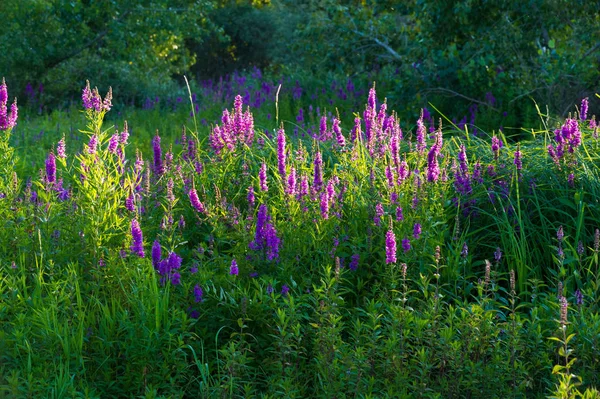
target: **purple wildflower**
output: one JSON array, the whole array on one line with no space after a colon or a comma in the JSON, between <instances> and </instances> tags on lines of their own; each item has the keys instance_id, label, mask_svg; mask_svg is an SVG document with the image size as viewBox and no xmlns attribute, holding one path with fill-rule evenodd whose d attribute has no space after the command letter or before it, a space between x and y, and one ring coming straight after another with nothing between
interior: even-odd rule
<instances>
[{"instance_id":1,"label":"purple wildflower","mask_svg":"<svg viewBox=\"0 0 600 399\"><path fill-rule=\"evenodd\" d=\"M287 194L294 196L296 193L296 171L294 167L291 167L290 173L287 180Z\"/></svg>"},{"instance_id":2,"label":"purple wildflower","mask_svg":"<svg viewBox=\"0 0 600 399\"><path fill-rule=\"evenodd\" d=\"M501 247L497 247L496 251L494 253L494 257L496 262L500 262L500 261L502 257L502 252L500 248Z\"/></svg>"},{"instance_id":3,"label":"purple wildflower","mask_svg":"<svg viewBox=\"0 0 600 399\"><path fill-rule=\"evenodd\" d=\"M410 251L411 247L410 241L406 236L402 241L402 246L404 253L406 253Z\"/></svg>"},{"instance_id":4,"label":"purple wildflower","mask_svg":"<svg viewBox=\"0 0 600 399\"><path fill-rule=\"evenodd\" d=\"M281 291L281 295L285 297L288 295L290 289L289 288L286 284L283 284Z\"/></svg>"},{"instance_id":5,"label":"purple wildflower","mask_svg":"<svg viewBox=\"0 0 600 399\"><path fill-rule=\"evenodd\" d=\"M503 144L501 140L495 135L492 137L492 141L491 148L494 154L494 158L497 160L499 156L499 151Z\"/></svg>"},{"instance_id":6,"label":"purple wildflower","mask_svg":"<svg viewBox=\"0 0 600 399\"><path fill-rule=\"evenodd\" d=\"M349 265L349 269L353 271L357 270L359 263L360 258L360 254L356 254L352 255L350 264Z\"/></svg>"},{"instance_id":7,"label":"purple wildflower","mask_svg":"<svg viewBox=\"0 0 600 399\"><path fill-rule=\"evenodd\" d=\"M132 239L131 252L141 258L145 257L143 246L143 237L141 228L137 219L132 219L131 224L131 231Z\"/></svg>"},{"instance_id":8,"label":"purple wildflower","mask_svg":"<svg viewBox=\"0 0 600 399\"><path fill-rule=\"evenodd\" d=\"M314 163L314 174L313 187L316 192L320 191L322 187L323 183L323 179L322 162L323 164L321 153L317 152L315 156Z\"/></svg>"},{"instance_id":9,"label":"purple wildflower","mask_svg":"<svg viewBox=\"0 0 600 399\"><path fill-rule=\"evenodd\" d=\"M562 225L558 227L557 234L557 238L560 244L563 240L564 236L563 226Z\"/></svg>"},{"instance_id":10,"label":"purple wildflower","mask_svg":"<svg viewBox=\"0 0 600 399\"><path fill-rule=\"evenodd\" d=\"M321 215L323 219L328 219L329 217L329 198L328 193L325 191L321 193L320 198L320 205Z\"/></svg>"},{"instance_id":11,"label":"purple wildflower","mask_svg":"<svg viewBox=\"0 0 600 399\"><path fill-rule=\"evenodd\" d=\"M584 303L584 299L583 294L580 289L577 289L574 293L576 305L578 306L582 306Z\"/></svg>"},{"instance_id":12,"label":"purple wildflower","mask_svg":"<svg viewBox=\"0 0 600 399\"><path fill-rule=\"evenodd\" d=\"M153 266L154 266L157 271L158 267L161 260L162 255L162 251L161 246L158 240L155 240L152 247L151 254Z\"/></svg>"},{"instance_id":13,"label":"purple wildflower","mask_svg":"<svg viewBox=\"0 0 600 399\"><path fill-rule=\"evenodd\" d=\"M337 142L340 147L345 147L346 142L341 130L340 126L340 121L337 117L333 119L332 129L336 137Z\"/></svg>"},{"instance_id":14,"label":"purple wildflower","mask_svg":"<svg viewBox=\"0 0 600 399\"><path fill-rule=\"evenodd\" d=\"M419 239L422 231L422 228L420 223L415 223L413 229L413 236L415 239Z\"/></svg>"},{"instance_id":15,"label":"purple wildflower","mask_svg":"<svg viewBox=\"0 0 600 399\"><path fill-rule=\"evenodd\" d=\"M45 167L46 165L46 176L47 182L52 184L56 182L56 163L55 156L53 152L50 152L46 160Z\"/></svg>"},{"instance_id":16,"label":"purple wildflower","mask_svg":"<svg viewBox=\"0 0 600 399\"><path fill-rule=\"evenodd\" d=\"M263 162L259 171L259 179L260 187L261 191L267 192L268 190L267 177L267 173L266 164Z\"/></svg>"},{"instance_id":17,"label":"purple wildflower","mask_svg":"<svg viewBox=\"0 0 600 399\"><path fill-rule=\"evenodd\" d=\"M135 196L133 193L130 193L128 197L127 197L125 201L125 208L131 212L135 212L136 211Z\"/></svg>"},{"instance_id":18,"label":"purple wildflower","mask_svg":"<svg viewBox=\"0 0 600 399\"><path fill-rule=\"evenodd\" d=\"M517 146L517 151L515 151L514 156L514 164L516 167L518 171L522 170L522 154L520 150L520 145Z\"/></svg>"},{"instance_id":19,"label":"purple wildflower","mask_svg":"<svg viewBox=\"0 0 600 399\"><path fill-rule=\"evenodd\" d=\"M160 175L164 174L164 168L162 158L161 139L157 130L157 133L152 142L153 146L154 162L154 170L155 174Z\"/></svg>"},{"instance_id":20,"label":"purple wildflower","mask_svg":"<svg viewBox=\"0 0 600 399\"><path fill-rule=\"evenodd\" d=\"M426 128L423 121L423 112L422 110L420 117L417 122L417 126L416 135L417 144L416 148L419 153L423 153L427 147L426 142Z\"/></svg>"},{"instance_id":21,"label":"purple wildflower","mask_svg":"<svg viewBox=\"0 0 600 399\"><path fill-rule=\"evenodd\" d=\"M203 301L203 291L201 287L197 284L196 284L193 289L193 293L195 302L198 303Z\"/></svg>"},{"instance_id":22,"label":"purple wildflower","mask_svg":"<svg viewBox=\"0 0 600 399\"><path fill-rule=\"evenodd\" d=\"M124 124L123 130L120 135L119 140L120 144L126 145L128 142L129 134L127 121L125 121Z\"/></svg>"},{"instance_id":23,"label":"purple wildflower","mask_svg":"<svg viewBox=\"0 0 600 399\"><path fill-rule=\"evenodd\" d=\"M396 263L397 260L396 255L396 240L395 235L392 229L390 228L386 234L386 263L388 264L392 263Z\"/></svg>"},{"instance_id":24,"label":"purple wildflower","mask_svg":"<svg viewBox=\"0 0 600 399\"><path fill-rule=\"evenodd\" d=\"M403 211L404 210L400 207L397 207L396 210L396 221L400 221L404 220Z\"/></svg>"},{"instance_id":25,"label":"purple wildflower","mask_svg":"<svg viewBox=\"0 0 600 399\"><path fill-rule=\"evenodd\" d=\"M3 78L0 88L0 130L3 131L11 129L15 126L18 118L18 110L16 98L10 108L10 114L8 114L7 106L8 98L8 93L6 84Z\"/></svg>"},{"instance_id":26,"label":"purple wildflower","mask_svg":"<svg viewBox=\"0 0 600 399\"><path fill-rule=\"evenodd\" d=\"M587 119L588 105L588 99L587 97L583 99L582 99L580 111L580 118L581 120L585 120Z\"/></svg>"},{"instance_id":27,"label":"purple wildflower","mask_svg":"<svg viewBox=\"0 0 600 399\"><path fill-rule=\"evenodd\" d=\"M97 136L95 134L91 136L88 145L88 153L91 154L95 154L97 150L98 140Z\"/></svg>"},{"instance_id":28,"label":"purple wildflower","mask_svg":"<svg viewBox=\"0 0 600 399\"><path fill-rule=\"evenodd\" d=\"M286 147L286 138L284 129L280 128L278 131L277 140L278 150L277 154L278 162L278 167L279 173L283 182L285 187L286 181L286 151L285 153Z\"/></svg>"},{"instance_id":29,"label":"purple wildflower","mask_svg":"<svg viewBox=\"0 0 600 399\"><path fill-rule=\"evenodd\" d=\"M64 135L58 143L56 149L56 153L59 158L65 159L66 157L66 149L65 138Z\"/></svg>"},{"instance_id":30,"label":"purple wildflower","mask_svg":"<svg viewBox=\"0 0 600 399\"><path fill-rule=\"evenodd\" d=\"M190 199L190 201L192 205L197 211L201 213L205 213L205 208L201 201L199 199L197 192L195 188L191 188L189 191L188 195Z\"/></svg>"},{"instance_id":31,"label":"purple wildflower","mask_svg":"<svg viewBox=\"0 0 600 399\"><path fill-rule=\"evenodd\" d=\"M374 222L376 226L379 226L381 222L381 219L384 215L384 211L383 206L381 203L377 203L375 209L375 213Z\"/></svg>"},{"instance_id":32,"label":"purple wildflower","mask_svg":"<svg viewBox=\"0 0 600 399\"><path fill-rule=\"evenodd\" d=\"M82 92L82 99L83 105L85 109L91 109L93 108L92 97L92 92L90 86L89 80L88 80Z\"/></svg>"},{"instance_id":33,"label":"purple wildflower","mask_svg":"<svg viewBox=\"0 0 600 399\"><path fill-rule=\"evenodd\" d=\"M466 241L463 245L461 252L461 257L466 258L468 257L468 247Z\"/></svg>"},{"instance_id":34,"label":"purple wildflower","mask_svg":"<svg viewBox=\"0 0 600 399\"><path fill-rule=\"evenodd\" d=\"M181 276L179 272L174 272L171 276L171 283L174 285L180 285L181 283Z\"/></svg>"},{"instance_id":35,"label":"purple wildflower","mask_svg":"<svg viewBox=\"0 0 600 399\"><path fill-rule=\"evenodd\" d=\"M108 149L109 152L113 154L115 154L116 153L119 142L119 136L116 132L115 134L113 134L109 140Z\"/></svg>"},{"instance_id":36,"label":"purple wildflower","mask_svg":"<svg viewBox=\"0 0 600 399\"><path fill-rule=\"evenodd\" d=\"M266 290L266 294L268 295L272 295L274 291L274 289L271 283L269 283Z\"/></svg>"},{"instance_id":37,"label":"purple wildflower","mask_svg":"<svg viewBox=\"0 0 600 399\"><path fill-rule=\"evenodd\" d=\"M253 186L249 186L247 192L248 190L247 199L248 203L250 207L253 207L255 203L255 197L254 188Z\"/></svg>"},{"instance_id":38,"label":"purple wildflower","mask_svg":"<svg viewBox=\"0 0 600 399\"><path fill-rule=\"evenodd\" d=\"M237 263L235 259L232 259L232 261L230 267L230 273L228 274L236 276L239 274L239 269Z\"/></svg>"}]
</instances>

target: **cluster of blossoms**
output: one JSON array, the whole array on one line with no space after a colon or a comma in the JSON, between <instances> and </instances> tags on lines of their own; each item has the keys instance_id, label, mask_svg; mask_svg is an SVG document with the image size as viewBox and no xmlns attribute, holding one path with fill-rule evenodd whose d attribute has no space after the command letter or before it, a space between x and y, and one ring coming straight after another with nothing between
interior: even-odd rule
<instances>
[{"instance_id":1,"label":"cluster of blossoms","mask_svg":"<svg viewBox=\"0 0 600 399\"><path fill-rule=\"evenodd\" d=\"M89 81L86 81L86 86L83 90L82 95L82 99L83 105L86 110L94 110L99 113L104 111L105 112L109 111L112 107L112 88L110 88L107 94L103 100L99 93L97 88L91 89Z\"/></svg>"},{"instance_id":2,"label":"cluster of blossoms","mask_svg":"<svg viewBox=\"0 0 600 399\"><path fill-rule=\"evenodd\" d=\"M230 112L228 109L223 112L221 120L222 124L214 127L209 137L210 144L213 150L218 154L225 148L234 152L237 144L244 144L248 146L252 145L254 138L254 122L253 117L249 109L243 112L243 102L242 97L238 95L234 101L234 109Z\"/></svg>"},{"instance_id":3,"label":"cluster of blossoms","mask_svg":"<svg viewBox=\"0 0 600 399\"><path fill-rule=\"evenodd\" d=\"M16 124L18 116L18 110L16 97L10 108L10 113L8 113L8 95L7 86L3 78L0 88L0 131L4 131L12 129Z\"/></svg>"},{"instance_id":4,"label":"cluster of blossoms","mask_svg":"<svg viewBox=\"0 0 600 399\"><path fill-rule=\"evenodd\" d=\"M576 119L568 118L562 126L554 131L554 140L556 144L551 144L547 146L548 153L555 163L558 165L561 160L565 158L566 154L573 154L577 148L581 145L581 132L579 128L579 124Z\"/></svg>"},{"instance_id":5,"label":"cluster of blossoms","mask_svg":"<svg viewBox=\"0 0 600 399\"><path fill-rule=\"evenodd\" d=\"M261 204L258 211L256 226L255 237L253 241L249 244L249 248L255 251L265 251L268 261L279 259L279 250L281 241L274 226L270 221L267 208L265 204Z\"/></svg>"},{"instance_id":6,"label":"cluster of blossoms","mask_svg":"<svg viewBox=\"0 0 600 399\"><path fill-rule=\"evenodd\" d=\"M179 285L181 282L181 276L178 270L180 269L182 262L182 258L174 252L170 252L168 256L164 259L162 259L162 251L161 246L158 240L153 243L151 255L152 255L152 262L155 269L161 277L161 284L165 284L168 280L174 285ZM202 295L200 290L200 299Z\"/></svg>"}]
</instances>

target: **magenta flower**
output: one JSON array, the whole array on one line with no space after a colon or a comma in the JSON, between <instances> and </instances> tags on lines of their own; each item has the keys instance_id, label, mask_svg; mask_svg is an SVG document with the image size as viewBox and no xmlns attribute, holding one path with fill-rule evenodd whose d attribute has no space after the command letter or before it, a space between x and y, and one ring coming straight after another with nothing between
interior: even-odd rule
<instances>
[{"instance_id":1,"label":"magenta flower","mask_svg":"<svg viewBox=\"0 0 600 399\"><path fill-rule=\"evenodd\" d=\"M50 152L46 160L45 167L46 165L46 176L48 183L52 183L51 184L56 182L56 167L55 156L53 152Z\"/></svg>"},{"instance_id":2,"label":"magenta flower","mask_svg":"<svg viewBox=\"0 0 600 399\"><path fill-rule=\"evenodd\" d=\"M203 213L206 211L204 206L200 200L198 196L197 192L195 188L191 188L188 193L190 200L190 201L192 205L198 212Z\"/></svg>"},{"instance_id":3,"label":"magenta flower","mask_svg":"<svg viewBox=\"0 0 600 399\"><path fill-rule=\"evenodd\" d=\"M323 179L322 162L323 164L321 153L318 151L315 156L314 163L314 172L313 189L317 192L321 190L323 183Z\"/></svg>"},{"instance_id":4,"label":"magenta flower","mask_svg":"<svg viewBox=\"0 0 600 399\"><path fill-rule=\"evenodd\" d=\"M59 158L65 159L66 157L66 149L65 138L64 135L58 143L56 149L56 153Z\"/></svg>"},{"instance_id":5,"label":"magenta flower","mask_svg":"<svg viewBox=\"0 0 600 399\"><path fill-rule=\"evenodd\" d=\"M91 136L88 145L88 153L91 154L95 154L97 150L98 140L97 136L95 134Z\"/></svg>"},{"instance_id":6,"label":"magenta flower","mask_svg":"<svg viewBox=\"0 0 600 399\"><path fill-rule=\"evenodd\" d=\"M132 239L131 252L141 258L145 257L143 246L143 237L141 228L137 219L132 219L131 224L131 231Z\"/></svg>"},{"instance_id":7,"label":"magenta flower","mask_svg":"<svg viewBox=\"0 0 600 399\"><path fill-rule=\"evenodd\" d=\"M161 139L157 131L157 133L152 142L153 146L154 162L154 172L158 175L164 174L164 166L162 160L162 150L160 145Z\"/></svg>"},{"instance_id":8,"label":"magenta flower","mask_svg":"<svg viewBox=\"0 0 600 399\"><path fill-rule=\"evenodd\" d=\"M583 99L582 100L580 110L580 118L581 120L585 120L587 119L588 105L588 99L587 97Z\"/></svg>"},{"instance_id":9,"label":"magenta flower","mask_svg":"<svg viewBox=\"0 0 600 399\"><path fill-rule=\"evenodd\" d=\"M230 267L230 275L232 275L237 276L239 273L239 269L237 263L235 259L232 259L232 261Z\"/></svg>"},{"instance_id":10,"label":"magenta flower","mask_svg":"<svg viewBox=\"0 0 600 399\"><path fill-rule=\"evenodd\" d=\"M396 240L395 235L392 229L390 228L387 233L386 236L386 263L388 264L392 263L396 263L397 260L396 255L397 248L396 247Z\"/></svg>"},{"instance_id":11,"label":"magenta flower","mask_svg":"<svg viewBox=\"0 0 600 399\"><path fill-rule=\"evenodd\" d=\"M287 194L293 196L296 194L296 169L293 167L291 167L290 173L288 177L287 184Z\"/></svg>"},{"instance_id":12,"label":"magenta flower","mask_svg":"<svg viewBox=\"0 0 600 399\"><path fill-rule=\"evenodd\" d=\"M283 182L284 186L286 185L286 151L285 153L286 147L286 139L285 132L283 128L278 130L277 140L278 150L277 148L278 167L279 173Z\"/></svg>"},{"instance_id":13,"label":"magenta flower","mask_svg":"<svg viewBox=\"0 0 600 399\"><path fill-rule=\"evenodd\" d=\"M196 284L193 289L193 291L194 299L196 303L204 301L203 300L203 291L201 287L197 284Z\"/></svg>"},{"instance_id":14,"label":"magenta flower","mask_svg":"<svg viewBox=\"0 0 600 399\"><path fill-rule=\"evenodd\" d=\"M402 246L404 253L407 253L411 248L410 240L406 237L402 240Z\"/></svg>"},{"instance_id":15,"label":"magenta flower","mask_svg":"<svg viewBox=\"0 0 600 399\"><path fill-rule=\"evenodd\" d=\"M155 240L152 247L151 254L153 266L158 270L158 267L161 260L162 254L161 246L158 240Z\"/></svg>"},{"instance_id":16,"label":"magenta flower","mask_svg":"<svg viewBox=\"0 0 600 399\"><path fill-rule=\"evenodd\" d=\"M253 186L249 186L247 192L248 190L247 199L248 203L250 207L253 207L255 203L255 197L254 188Z\"/></svg>"},{"instance_id":17,"label":"magenta flower","mask_svg":"<svg viewBox=\"0 0 600 399\"><path fill-rule=\"evenodd\" d=\"M115 133L116 134L113 134L109 140L108 149L109 152L113 154L114 154L117 152L117 148L119 143L119 134Z\"/></svg>"},{"instance_id":18,"label":"magenta flower","mask_svg":"<svg viewBox=\"0 0 600 399\"><path fill-rule=\"evenodd\" d=\"M404 220L403 211L404 210L400 207L397 207L396 210L396 221L400 221Z\"/></svg>"},{"instance_id":19,"label":"magenta flower","mask_svg":"<svg viewBox=\"0 0 600 399\"><path fill-rule=\"evenodd\" d=\"M336 137L337 142L340 147L345 147L346 142L341 130L340 125L340 121L337 117L333 119L332 129Z\"/></svg>"},{"instance_id":20,"label":"magenta flower","mask_svg":"<svg viewBox=\"0 0 600 399\"><path fill-rule=\"evenodd\" d=\"M413 236L415 239L419 239L422 231L422 228L420 223L415 223L413 229Z\"/></svg>"},{"instance_id":21,"label":"magenta flower","mask_svg":"<svg viewBox=\"0 0 600 399\"><path fill-rule=\"evenodd\" d=\"M267 192L268 190L267 177L267 171L265 162L263 162L259 171L259 183L261 191Z\"/></svg>"},{"instance_id":22,"label":"magenta flower","mask_svg":"<svg viewBox=\"0 0 600 399\"><path fill-rule=\"evenodd\" d=\"M522 154L520 150L520 146L518 146L517 149L517 151L515 151L514 158L514 164L519 171L522 170Z\"/></svg>"},{"instance_id":23,"label":"magenta flower","mask_svg":"<svg viewBox=\"0 0 600 399\"><path fill-rule=\"evenodd\" d=\"M357 270L358 266L359 266L360 254L356 254L352 255L350 264L349 265L349 269L353 271Z\"/></svg>"}]
</instances>

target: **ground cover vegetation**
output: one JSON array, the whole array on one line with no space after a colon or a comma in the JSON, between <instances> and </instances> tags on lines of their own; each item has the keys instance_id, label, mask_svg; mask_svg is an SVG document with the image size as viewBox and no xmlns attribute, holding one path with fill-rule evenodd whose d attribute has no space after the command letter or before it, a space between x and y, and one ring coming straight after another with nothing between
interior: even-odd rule
<instances>
[{"instance_id":1,"label":"ground cover vegetation","mask_svg":"<svg viewBox=\"0 0 600 399\"><path fill-rule=\"evenodd\" d=\"M0 90L0 397L287 398L513 397L598 398L600 383L600 165L598 129L598 16L590 2L507 2L265 1L6 1L0 7L8 25L0 34L0 73L5 75Z\"/></svg>"}]
</instances>

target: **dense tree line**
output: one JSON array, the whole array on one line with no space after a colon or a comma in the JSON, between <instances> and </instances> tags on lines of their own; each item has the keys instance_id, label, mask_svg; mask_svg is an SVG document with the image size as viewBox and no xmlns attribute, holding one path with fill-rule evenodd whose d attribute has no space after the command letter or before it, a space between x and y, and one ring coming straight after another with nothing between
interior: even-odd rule
<instances>
[{"instance_id":1,"label":"dense tree line","mask_svg":"<svg viewBox=\"0 0 600 399\"><path fill-rule=\"evenodd\" d=\"M600 15L596 2L553 0L510 1L466 0L451 2L440 0L380 1L370 0L113 0L100 2L87 0L5 0L0 5L0 12L5 23L0 35L0 71L21 94L29 82L37 90L42 83L45 96L52 97L79 86L90 76L100 85L111 85L135 99L172 90L172 80L185 73L202 80L255 66L280 73L319 80L326 76L348 77L389 82L391 101L402 103L444 98L460 99L491 109L518 108L531 97L561 114L576 101L593 93L600 79Z\"/></svg>"}]
</instances>

